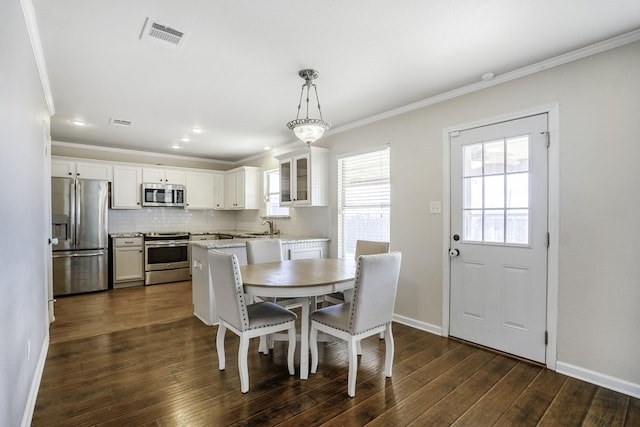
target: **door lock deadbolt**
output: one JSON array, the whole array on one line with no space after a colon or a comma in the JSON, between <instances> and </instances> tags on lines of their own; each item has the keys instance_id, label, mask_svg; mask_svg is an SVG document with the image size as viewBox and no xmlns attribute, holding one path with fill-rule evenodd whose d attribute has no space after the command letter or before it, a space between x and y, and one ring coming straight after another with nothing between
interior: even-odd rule
<instances>
[{"instance_id":1,"label":"door lock deadbolt","mask_svg":"<svg viewBox=\"0 0 640 427\"><path fill-rule=\"evenodd\" d=\"M455 241L459 241L460 240L460 236L458 234L454 234L453 236L453 240Z\"/></svg>"}]
</instances>

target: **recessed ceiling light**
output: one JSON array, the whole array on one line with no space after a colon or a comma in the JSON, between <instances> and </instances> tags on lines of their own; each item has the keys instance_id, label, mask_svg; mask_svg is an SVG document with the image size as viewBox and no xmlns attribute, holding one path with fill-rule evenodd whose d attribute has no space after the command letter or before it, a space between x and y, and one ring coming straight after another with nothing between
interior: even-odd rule
<instances>
[{"instance_id":1,"label":"recessed ceiling light","mask_svg":"<svg viewBox=\"0 0 640 427\"><path fill-rule=\"evenodd\" d=\"M87 124L87 123L81 120L72 120L69 122L77 126L86 126Z\"/></svg>"},{"instance_id":2,"label":"recessed ceiling light","mask_svg":"<svg viewBox=\"0 0 640 427\"><path fill-rule=\"evenodd\" d=\"M482 80L490 80L494 78L495 74L491 72L488 72L481 75Z\"/></svg>"},{"instance_id":3,"label":"recessed ceiling light","mask_svg":"<svg viewBox=\"0 0 640 427\"><path fill-rule=\"evenodd\" d=\"M271 150L271 147L269 146L264 146L264 150L267 151L267 150Z\"/></svg>"},{"instance_id":4,"label":"recessed ceiling light","mask_svg":"<svg viewBox=\"0 0 640 427\"><path fill-rule=\"evenodd\" d=\"M180 141L185 142L189 142L190 140L190 138L186 136L184 138L183 136L180 140Z\"/></svg>"},{"instance_id":5,"label":"recessed ceiling light","mask_svg":"<svg viewBox=\"0 0 640 427\"><path fill-rule=\"evenodd\" d=\"M177 143L173 144L169 147L175 150L177 150L181 148L182 147L178 144Z\"/></svg>"},{"instance_id":6,"label":"recessed ceiling light","mask_svg":"<svg viewBox=\"0 0 640 427\"><path fill-rule=\"evenodd\" d=\"M204 131L200 128L195 127L191 129L193 133L200 134Z\"/></svg>"}]
</instances>

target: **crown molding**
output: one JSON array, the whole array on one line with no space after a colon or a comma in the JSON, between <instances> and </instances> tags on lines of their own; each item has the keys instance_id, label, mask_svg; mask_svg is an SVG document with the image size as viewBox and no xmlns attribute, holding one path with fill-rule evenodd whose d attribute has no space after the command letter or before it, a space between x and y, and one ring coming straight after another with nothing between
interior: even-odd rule
<instances>
[{"instance_id":1,"label":"crown molding","mask_svg":"<svg viewBox=\"0 0 640 427\"><path fill-rule=\"evenodd\" d=\"M640 28L632 31L549 59L512 71L499 75L490 80L477 82L397 108L381 113L332 129L331 133L336 134L419 109L461 96L517 79L591 56L596 54L632 43L640 40Z\"/></svg>"},{"instance_id":2,"label":"crown molding","mask_svg":"<svg viewBox=\"0 0 640 427\"><path fill-rule=\"evenodd\" d=\"M51 116L55 114L55 109L44 56L35 13L31 0L20 0L20 4L22 9L34 56L43 91L49 114Z\"/></svg>"},{"instance_id":3,"label":"crown molding","mask_svg":"<svg viewBox=\"0 0 640 427\"><path fill-rule=\"evenodd\" d=\"M184 160L196 161L204 163L219 164L229 165L233 166L239 163L230 161L209 159L209 158L185 156L181 155L169 154L155 152L136 150L99 146L84 144L64 142L65 141L52 141L51 144L53 146L82 149L101 152L121 153L129 155L146 156Z\"/></svg>"}]
</instances>

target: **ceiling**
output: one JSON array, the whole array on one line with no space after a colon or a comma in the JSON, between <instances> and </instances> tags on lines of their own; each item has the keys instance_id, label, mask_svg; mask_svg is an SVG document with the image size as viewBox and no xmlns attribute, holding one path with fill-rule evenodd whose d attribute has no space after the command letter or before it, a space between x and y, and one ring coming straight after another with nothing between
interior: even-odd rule
<instances>
[{"instance_id":1,"label":"ceiling","mask_svg":"<svg viewBox=\"0 0 640 427\"><path fill-rule=\"evenodd\" d=\"M303 80L296 73L302 68L315 68L321 74L316 81L324 119L332 122L334 131L362 119L478 82L484 73L500 75L640 28L640 0L400 0L332 0L318 1L296 0L33 0L55 109L51 122L52 140L57 141L189 156L235 162L263 152L265 146L276 148L296 140L285 124L295 118ZM140 36L147 18L185 33L177 47ZM132 121L129 127L111 125L110 119ZM88 124L81 128L70 123L76 118ZM199 135L191 131L194 126L203 130Z\"/></svg>"}]
</instances>

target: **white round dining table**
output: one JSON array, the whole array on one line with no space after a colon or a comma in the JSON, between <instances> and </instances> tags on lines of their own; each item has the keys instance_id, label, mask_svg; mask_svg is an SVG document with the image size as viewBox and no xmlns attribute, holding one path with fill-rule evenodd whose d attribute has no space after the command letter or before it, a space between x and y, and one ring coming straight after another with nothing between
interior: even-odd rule
<instances>
[{"instance_id":1,"label":"white round dining table","mask_svg":"<svg viewBox=\"0 0 640 427\"><path fill-rule=\"evenodd\" d=\"M284 298L298 298L302 302L300 348L300 379L307 379L309 367L309 317L312 301L315 301L315 297L352 288L355 274L356 264L353 259L322 258L314 259L301 259L278 262L245 265L240 268L245 293L254 296Z\"/></svg>"}]
</instances>

